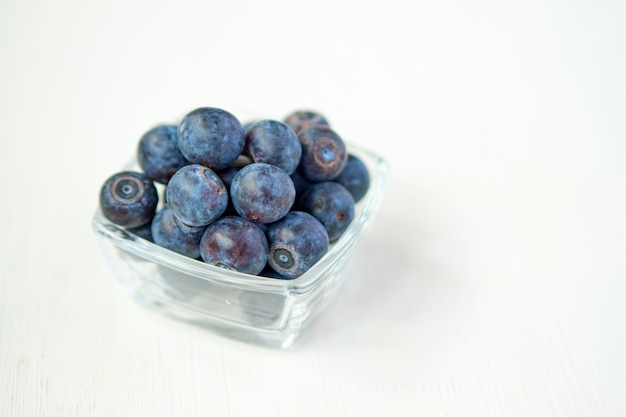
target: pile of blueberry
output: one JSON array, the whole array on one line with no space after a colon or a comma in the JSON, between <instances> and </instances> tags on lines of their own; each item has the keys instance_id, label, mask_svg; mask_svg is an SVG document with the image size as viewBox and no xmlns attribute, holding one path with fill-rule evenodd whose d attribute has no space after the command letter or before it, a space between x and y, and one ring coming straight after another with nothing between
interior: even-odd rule
<instances>
[{"instance_id":1,"label":"pile of blueberry","mask_svg":"<svg viewBox=\"0 0 626 417\"><path fill-rule=\"evenodd\" d=\"M357 156L349 154L342 139L329 125L326 118L314 111L297 111L290 114L282 121L267 119L242 124L234 115L220 108L202 107L187 114L178 125L160 125L146 132L138 142L137 159L142 172L125 171L114 174L103 184L100 194L100 207L104 216L112 222L146 239L178 253L221 267L249 274L285 279L293 279L303 274L325 254L330 244L338 240L354 218L354 206L367 192L370 180L367 168ZM154 183L164 185L164 204L157 210L160 195Z\"/></svg>"}]
</instances>

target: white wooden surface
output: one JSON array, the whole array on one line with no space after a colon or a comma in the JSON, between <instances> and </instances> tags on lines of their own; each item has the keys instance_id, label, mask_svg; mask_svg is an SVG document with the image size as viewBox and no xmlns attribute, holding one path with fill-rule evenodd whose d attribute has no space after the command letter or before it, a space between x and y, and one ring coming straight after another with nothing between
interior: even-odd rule
<instances>
[{"instance_id":1,"label":"white wooden surface","mask_svg":"<svg viewBox=\"0 0 626 417\"><path fill-rule=\"evenodd\" d=\"M626 416L626 90L625 7L623 2L497 1L256 2L40 1L2 1L0 16L0 416ZM298 107L314 107L326 113L340 133L385 155L393 167L385 203L348 268L348 276L335 301L292 351L282 352L242 344L144 310L126 297L106 264L89 226L101 182L129 158L142 132L156 123L172 120L201 104L256 111L277 118Z\"/></svg>"}]
</instances>

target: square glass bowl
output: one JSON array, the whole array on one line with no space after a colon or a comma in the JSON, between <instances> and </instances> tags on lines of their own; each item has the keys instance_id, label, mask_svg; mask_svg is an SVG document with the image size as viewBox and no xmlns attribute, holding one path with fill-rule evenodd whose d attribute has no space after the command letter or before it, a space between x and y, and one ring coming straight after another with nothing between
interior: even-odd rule
<instances>
[{"instance_id":1,"label":"square glass bowl","mask_svg":"<svg viewBox=\"0 0 626 417\"><path fill-rule=\"evenodd\" d=\"M377 154L347 142L349 152L360 158L368 168L370 176L370 187L366 195L356 204L354 220L340 238L329 247L329 251L308 271L296 279L286 280L249 275L219 268L168 250L138 236L108 221L97 208L92 225L111 267L130 295L142 305L171 317L204 326L220 334L242 341L282 349L290 348L305 328L325 307L333 297L342 280L342 272L368 225L379 207L388 176L388 164ZM124 169L140 170L135 162Z\"/></svg>"}]
</instances>

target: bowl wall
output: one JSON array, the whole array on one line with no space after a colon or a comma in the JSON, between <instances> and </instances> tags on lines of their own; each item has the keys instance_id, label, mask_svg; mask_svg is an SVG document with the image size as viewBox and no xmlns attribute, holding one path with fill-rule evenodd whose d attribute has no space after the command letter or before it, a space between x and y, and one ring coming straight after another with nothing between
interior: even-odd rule
<instances>
[{"instance_id":1,"label":"bowl wall","mask_svg":"<svg viewBox=\"0 0 626 417\"><path fill-rule=\"evenodd\" d=\"M285 349L291 347L305 328L333 298L343 278L342 272L381 202L388 174L388 165L381 157L367 150L348 143L349 152L359 157L368 167L371 184L367 194L356 206L354 220L338 241L331 245L328 252L306 273L292 281L249 275L222 269L175 253L142 238L108 221L97 208L92 224L111 267L130 295L141 304L151 309L175 318L207 327L223 335L247 342ZM138 170L134 163L128 168Z\"/></svg>"}]
</instances>

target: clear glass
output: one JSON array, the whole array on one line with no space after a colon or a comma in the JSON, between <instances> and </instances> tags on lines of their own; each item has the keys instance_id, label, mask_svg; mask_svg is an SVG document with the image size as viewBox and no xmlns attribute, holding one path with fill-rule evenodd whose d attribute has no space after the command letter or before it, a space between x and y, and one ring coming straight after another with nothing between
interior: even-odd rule
<instances>
[{"instance_id":1,"label":"clear glass","mask_svg":"<svg viewBox=\"0 0 626 417\"><path fill-rule=\"evenodd\" d=\"M369 191L357 204L353 222L340 238L312 268L296 279L286 280L255 276L222 269L178 254L147 241L108 221L97 208L92 224L111 267L130 295L142 305L171 317L204 326L223 335L242 341L283 349L290 348L308 324L320 313L333 297L342 280L342 271L380 204L388 175L388 165L381 157L370 151L348 143L349 152L359 157L369 169L371 182Z\"/></svg>"}]
</instances>

